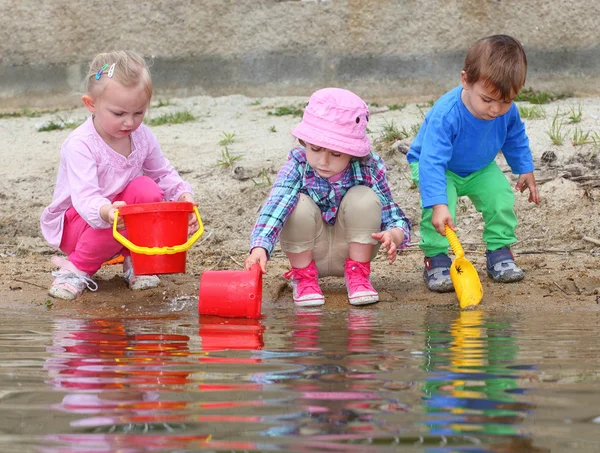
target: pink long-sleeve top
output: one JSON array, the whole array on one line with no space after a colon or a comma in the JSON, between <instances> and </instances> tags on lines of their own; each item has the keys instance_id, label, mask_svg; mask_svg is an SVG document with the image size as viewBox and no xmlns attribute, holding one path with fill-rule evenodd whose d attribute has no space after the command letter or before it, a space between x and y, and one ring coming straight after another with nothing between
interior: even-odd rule
<instances>
[{"instance_id":1,"label":"pink long-sleeve top","mask_svg":"<svg viewBox=\"0 0 600 453\"><path fill-rule=\"evenodd\" d=\"M103 141L97 132L91 117L70 134L62 145L56 186L51 204L44 209L40 221L42 234L51 246L56 248L60 246L63 230L64 214L72 205L82 218L94 229L112 228L112 225L100 218L100 206L107 204L111 204L116 195L120 194L135 177L146 175L156 182L165 193L165 201L175 201L185 192L193 193L190 184L184 181L163 154L156 138L149 128L143 124L131 134L131 153L127 158L115 151Z\"/></svg>"}]
</instances>

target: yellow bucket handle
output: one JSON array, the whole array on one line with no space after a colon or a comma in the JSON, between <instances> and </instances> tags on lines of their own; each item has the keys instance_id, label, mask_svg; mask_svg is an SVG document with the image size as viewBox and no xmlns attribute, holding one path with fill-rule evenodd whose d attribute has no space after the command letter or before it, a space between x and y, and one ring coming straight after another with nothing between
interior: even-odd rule
<instances>
[{"instance_id":1,"label":"yellow bucket handle","mask_svg":"<svg viewBox=\"0 0 600 453\"><path fill-rule=\"evenodd\" d=\"M181 245L158 247L146 247L138 246L134 244L117 231L118 214L119 210L115 210L113 226L113 236L117 241L131 251L135 253L147 255L169 255L184 252L186 251L200 238L204 231L203 224L198 210L196 206L192 206L199 224L199 230L187 240L187 242Z\"/></svg>"}]
</instances>

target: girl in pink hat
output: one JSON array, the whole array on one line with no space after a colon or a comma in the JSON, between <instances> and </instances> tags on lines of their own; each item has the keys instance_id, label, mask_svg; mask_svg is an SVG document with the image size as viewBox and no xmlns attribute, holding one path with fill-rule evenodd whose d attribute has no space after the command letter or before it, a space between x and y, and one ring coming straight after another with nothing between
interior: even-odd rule
<instances>
[{"instance_id":1,"label":"girl in pink hat","mask_svg":"<svg viewBox=\"0 0 600 453\"><path fill-rule=\"evenodd\" d=\"M411 224L397 204L393 200L386 178L386 166L382 159L370 150L370 141L366 134L369 112L366 103L352 92L337 88L325 88L314 93L306 106L302 121L292 132L301 144L290 151L286 164L281 168L268 198L252 231L250 253L245 262L246 270L256 263L266 273L266 264L278 240L292 267L284 276L292 281L294 302L298 306L316 306L324 304L324 297L318 282L318 277L333 276L345 276L350 305L363 305L375 303L380 299L370 280L370 263L377 254L381 244L387 251L389 262L394 262L398 248L406 247L410 241Z\"/></svg>"}]
</instances>

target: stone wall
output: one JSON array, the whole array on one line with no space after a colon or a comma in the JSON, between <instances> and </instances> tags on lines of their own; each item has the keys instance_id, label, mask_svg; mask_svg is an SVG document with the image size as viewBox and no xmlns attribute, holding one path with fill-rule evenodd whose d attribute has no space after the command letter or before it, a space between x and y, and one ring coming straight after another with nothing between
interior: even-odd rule
<instances>
[{"instance_id":1,"label":"stone wall","mask_svg":"<svg viewBox=\"0 0 600 453\"><path fill-rule=\"evenodd\" d=\"M401 101L433 98L458 83L465 52L475 40L488 34L505 33L516 37L525 45L529 61L528 85L535 88L595 95L600 93L600 35L597 24L600 13L600 2L581 0L178 0L0 0L0 101L3 108L76 103L87 64L96 53L115 48L133 49L153 58L152 74L158 96L219 95L237 93L255 96L282 95L306 95L323 86L344 86L368 98Z\"/></svg>"}]
</instances>

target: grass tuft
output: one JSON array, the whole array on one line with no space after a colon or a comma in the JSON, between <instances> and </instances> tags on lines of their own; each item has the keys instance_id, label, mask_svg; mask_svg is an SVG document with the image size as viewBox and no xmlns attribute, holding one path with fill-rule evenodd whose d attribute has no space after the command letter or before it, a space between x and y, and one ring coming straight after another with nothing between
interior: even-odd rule
<instances>
[{"instance_id":1,"label":"grass tuft","mask_svg":"<svg viewBox=\"0 0 600 453\"><path fill-rule=\"evenodd\" d=\"M219 145L224 147L228 145L233 144L236 140L236 134L234 133L227 133L223 132L222 134L223 138L219 141Z\"/></svg>"},{"instance_id":2,"label":"grass tuft","mask_svg":"<svg viewBox=\"0 0 600 453\"><path fill-rule=\"evenodd\" d=\"M150 120L150 126L158 126L168 124L180 124L194 121L198 119L187 110L174 113L163 114Z\"/></svg>"},{"instance_id":3,"label":"grass tuft","mask_svg":"<svg viewBox=\"0 0 600 453\"><path fill-rule=\"evenodd\" d=\"M581 122L582 118L582 109L581 104L578 104L576 109L575 105L571 107L569 112L567 116L568 119L570 124L573 124Z\"/></svg>"},{"instance_id":4,"label":"grass tuft","mask_svg":"<svg viewBox=\"0 0 600 453\"><path fill-rule=\"evenodd\" d=\"M545 133L550 137L553 144L558 146L563 144L565 138L567 134L566 132L562 132L562 128L564 124L562 120L559 119L559 110L558 107L552 122L551 129Z\"/></svg>"},{"instance_id":5,"label":"grass tuft","mask_svg":"<svg viewBox=\"0 0 600 453\"><path fill-rule=\"evenodd\" d=\"M399 111L405 108L406 106L406 104L392 104L387 106L390 111Z\"/></svg>"},{"instance_id":6,"label":"grass tuft","mask_svg":"<svg viewBox=\"0 0 600 453\"><path fill-rule=\"evenodd\" d=\"M522 119L542 119L546 118L546 113L544 109L538 105L530 106L518 106L519 112Z\"/></svg>"},{"instance_id":7,"label":"grass tuft","mask_svg":"<svg viewBox=\"0 0 600 453\"><path fill-rule=\"evenodd\" d=\"M298 106L281 106L276 108L274 109L276 110L268 112L268 115L277 116L284 116L288 115L297 116L302 116L304 110Z\"/></svg>"},{"instance_id":8,"label":"grass tuft","mask_svg":"<svg viewBox=\"0 0 600 453\"><path fill-rule=\"evenodd\" d=\"M590 139L590 131L588 131L584 133L580 127L576 127L573 133L572 142L573 146L578 146L590 143L593 141L591 140Z\"/></svg>"},{"instance_id":9,"label":"grass tuft","mask_svg":"<svg viewBox=\"0 0 600 453\"><path fill-rule=\"evenodd\" d=\"M37 132L47 132L56 130L73 129L77 128L83 122L72 120L67 120L60 118L53 119L47 122L37 126Z\"/></svg>"},{"instance_id":10,"label":"grass tuft","mask_svg":"<svg viewBox=\"0 0 600 453\"><path fill-rule=\"evenodd\" d=\"M542 104L546 104L554 101L567 98L571 96L570 94L566 93L558 93L541 91L535 90L531 88L525 88L519 93L515 99L516 102L527 102L538 105Z\"/></svg>"},{"instance_id":11,"label":"grass tuft","mask_svg":"<svg viewBox=\"0 0 600 453\"><path fill-rule=\"evenodd\" d=\"M231 168L235 162L241 159L243 157L239 156L232 156L229 151L227 147L226 147L222 150L221 154L221 158L217 161L217 165L223 168Z\"/></svg>"}]
</instances>

